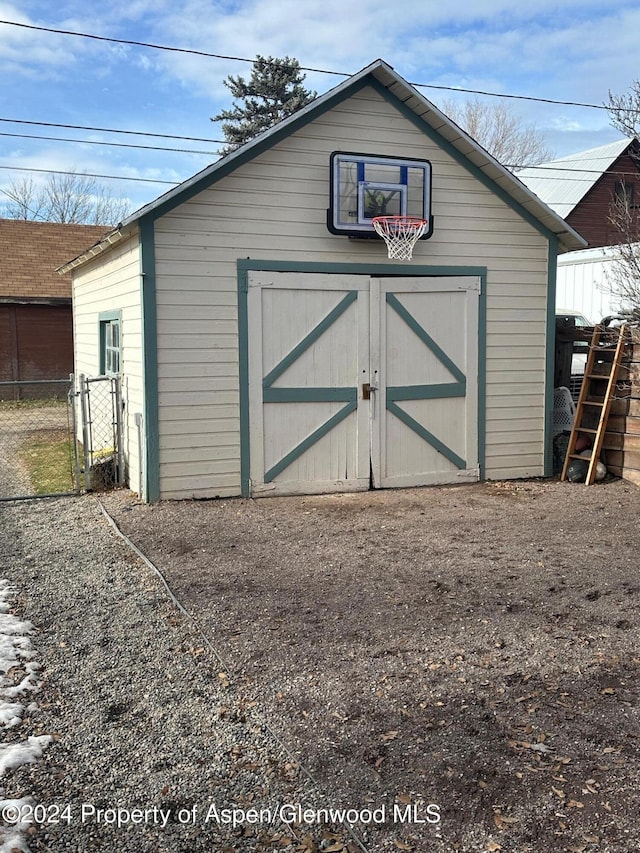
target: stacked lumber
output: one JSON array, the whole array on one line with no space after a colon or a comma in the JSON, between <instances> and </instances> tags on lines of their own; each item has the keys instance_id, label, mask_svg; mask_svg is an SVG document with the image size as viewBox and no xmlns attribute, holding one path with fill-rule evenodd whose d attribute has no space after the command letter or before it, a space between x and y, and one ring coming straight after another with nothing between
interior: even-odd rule
<instances>
[{"instance_id":1,"label":"stacked lumber","mask_svg":"<svg viewBox=\"0 0 640 853\"><path fill-rule=\"evenodd\" d=\"M640 328L628 328L629 341L620 367L615 393L608 420L603 446L606 466L610 473L640 485Z\"/></svg>"}]
</instances>

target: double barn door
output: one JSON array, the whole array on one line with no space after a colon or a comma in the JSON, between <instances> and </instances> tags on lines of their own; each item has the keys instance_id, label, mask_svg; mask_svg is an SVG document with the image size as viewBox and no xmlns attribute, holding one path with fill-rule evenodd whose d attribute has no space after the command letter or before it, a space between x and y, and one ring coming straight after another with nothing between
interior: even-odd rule
<instances>
[{"instance_id":1,"label":"double barn door","mask_svg":"<svg viewBox=\"0 0 640 853\"><path fill-rule=\"evenodd\" d=\"M477 359L479 280L475 277L376 277L355 275L252 272L249 278L248 302L250 470L251 494L292 494L425 485L478 479L477 398Z\"/></svg>"}]
</instances>

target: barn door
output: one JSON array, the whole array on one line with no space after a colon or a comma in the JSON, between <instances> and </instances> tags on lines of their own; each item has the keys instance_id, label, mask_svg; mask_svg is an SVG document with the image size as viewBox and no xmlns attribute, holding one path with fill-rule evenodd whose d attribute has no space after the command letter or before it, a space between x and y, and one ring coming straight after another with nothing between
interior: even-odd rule
<instances>
[{"instance_id":1,"label":"barn door","mask_svg":"<svg viewBox=\"0 0 640 853\"><path fill-rule=\"evenodd\" d=\"M477 478L477 278L371 278L367 276L251 272L248 293L250 476L252 493L294 494L453 482Z\"/></svg>"},{"instance_id":2,"label":"barn door","mask_svg":"<svg viewBox=\"0 0 640 853\"><path fill-rule=\"evenodd\" d=\"M371 346L373 371L379 377L376 404L372 411L372 473L374 487L400 487L478 480L477 391L477 352L479 285L477 277L415 278L387 278L371 282Z\"/></svg>"},{"instance_id":3,"label":"barn door","mask_svg":"<svg viewBox=\"0 0 640 853\"><path fill-rule=\"evenodd\" d=\"M368 489L370 480L368 406L360 405L359 390L369 379L369 281L366 276L304 275L289 273L255 273L250 275L248 298L250 453L251 491L288 494Z\"/></svg>"}]
</instances>

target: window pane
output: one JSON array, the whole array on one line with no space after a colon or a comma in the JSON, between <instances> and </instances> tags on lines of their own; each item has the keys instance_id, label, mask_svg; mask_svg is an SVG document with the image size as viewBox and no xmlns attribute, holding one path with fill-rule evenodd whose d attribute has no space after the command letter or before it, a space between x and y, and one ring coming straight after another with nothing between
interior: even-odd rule
<instances>
[{"instance_id":1,"label":"window pane","mask_svg":"<svg viewBox=\"0 0 640 853\"><path fill-rule=\"evenodd\" d=\"M101 354L101 362L104 366L104 373L111 374L119 373L120 369L120 325L119 320L115 319L114 320L104 321L102 325L102 342L103 350Z\"/></svg>"}]
</instances>

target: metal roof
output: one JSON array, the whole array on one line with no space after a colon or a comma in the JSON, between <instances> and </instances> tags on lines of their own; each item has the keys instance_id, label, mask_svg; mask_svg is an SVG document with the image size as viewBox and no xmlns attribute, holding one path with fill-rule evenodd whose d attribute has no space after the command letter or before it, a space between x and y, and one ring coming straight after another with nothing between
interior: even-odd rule
<instances>
[{"instance_id":1,"label":"metal roof","mask_svg":"<svg viewBox=\"0 0 640 853\"><path fill-rule=\"evenodd\" d=\"M116 232L127 233L143 218L150 215L156 218L206 188L268 147L312 120L316 114L321 114L362 85L375 82L397 98L410 116L434 131L452 154L465 164L495 192L537 223L546 231L557 235L560 253L585 247L587 242L553 210L538 198L522 181L503 166L464 131L405 80L385 61L378 59L295 113L143 207L123 221L111 236L112 243ZM69 262L60 272L80 265L94 256L98 247L94 247L91 255L81 256ZM108 248L109 242L105 240L104 249Z\"/></svg>"},{"instance_id":2,"label":"metal roof","mask_svg":"<svg viewBox=\"0 0 640 853\"><path fill-rule=\"evenodd\" d=\"M625 138L614 142L519 171L517 175L540 199L562 217L568 216L602 176L625 151L632 144L632 140Z\"/></svg>"}]
</instances>

